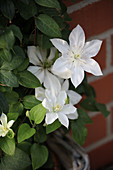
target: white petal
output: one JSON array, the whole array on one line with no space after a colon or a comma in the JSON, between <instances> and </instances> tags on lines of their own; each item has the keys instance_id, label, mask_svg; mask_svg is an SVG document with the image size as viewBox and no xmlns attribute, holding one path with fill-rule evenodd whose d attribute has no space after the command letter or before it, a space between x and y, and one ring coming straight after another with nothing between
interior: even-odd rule
<instances>
[{"instance_id":1,"label":"white petal","mask_svg":"<svg viewBox=\"0 0 113 170\"><path fill-rule=\"evenodd\" d=\"M74 105L78 103L82 98L83 97L74 91L70 90L68 90L67 94L68 94L70 101L70 103Z\"/></svg>"},{"instance_id":2,"label":"white petal","mask_svg":"<svg viewBox=\"0 0 113 170\"><path fill-rule=\"evenodd\" d=\"M72 31L70 34L69 38L70 44L70 46L75 46L75 49L77 47L82 48L84 46L85 40L85 35L83 30L81 26L79 25L77 25Z\"/></svg>"},{"instance_id":3,"label":"white petal","mask_svg":"<svg viewBox=\"0 0 113 170\"><path fill-rule=\"evenodd\" d=\"M5 133L4 132L3 130L4 126L0 124L0 136Z\"/></svg>"},{"instance_id":4,"label":"white petal","mask_svg":"<svg viewBox=\"0 0 113 170\"><path fill-rule=\"evenodd\" d=\"M35 88L35 96L39 101L43 101L45 97L45 89L41 87L37 87L39 88Z\"/></svg>"},{"instance_id":5,"label":"white petal","mask_svg":"<svg viewBox=\"0 0 113 170\"><path fill-rule=\"evenodd\" d=\"M103 41L97 40L91 40L93 41L86 42L84 48L84 52L82 53L86 56L84 57L92 57L96 56L100 49L102 42Z\"/></svg>"},{"instance_id":6,"label":"white petal","mask_svg":"<svg viewBox=\"0 0 113 170\"><path fill-rule=\"evenodd\" d=\"M65 79L69 79L71 76L71 72L68 68L65 72L59 72L61 73L55 72L53 73L55 74L61 78Z\"/></svg>"},{"instance_id":7,"label":"white petal","mask_svg":"<svg viewBox=\"0 0 113 170\"><path fill-rule=\"evenodd\" d=\"M10 120L7 125L8 130L12 125L13 125L14 121L15 120Z\"/></svg>"},{"instance_id":8,"label":"white petal","mask_svg":"<svg viewBox=\"0 0 113 170\"><path fill-rule=\"evenodd\" d=\"M75 113L69 114L67 116L68 118L74 120L72 119L77 119L78 117L78 115L77 110Z\"/></svg>"},{"instance_id":9,"label":"white petal","mask_svg":"<svg viewBox=\"0 0 113 170\"><path fill-rule=\"evenodd\" d=\"M5 137L8 132L8 130L6 131L0 136Z\"/></svg>"},{"instance_id":10,"label":"white petal","mask_svg":"<svg viewBox=\"0 0 113 170\"><path fill-rule=\"evenodd\" d=\"M84 70L80 67L75 67L71 77L72 84L76 87L75 88L81 83L84 78Z\"/></svg>"},{"instance_id":11,"label":"white petal","mask_svg":"<svg viewBox=\"0 0 113 170\"><path fill-rule=\"evenodd\" d=\"M67 91L69 88L69 80L65 80L62 85L61 90L64 91L62 90Z\"/></svg>"},{"instance_id":12,"label":"white petal","mask_svg":"<svg viewBox=\"0 0 113 170\"><path fill-rule=\"evenodd\" d=\"M76 109L72 104L68 104L64 105L64 106L61 112L64 114L68 114L73 113L77 110Z\"/></svg>"},{"instance_id":13,"label":"white petal","mask_svg":"<svg viewBox=\"0 0 113 170\"><path fill-rule=\"evenodd\" d=\"M57 76L57 78L58 78L61 85L63 84L64 80L64 79Z\"/></svg>"},{"instance_id":14,"label":"white petal","mask_svg":"<svg viewBox=\"0 0 113 170\"><path fill-rule=\"evenodd\" d=\"M41 84L44 82L45 76L45 70L43 68L36 66L29 66L27 70L28 70L33 74L40 80Z\"/></svg>"},{"instance_id":15,"label":"white petal","mask_svg":"<svg viewBox=\"0 0 113 170\"><path fill-rule=\"evenodd\" d=\"M52 94L56 96L59 92L61 90L61 86L59 81L57 77L49 72L49 71L46 70L46 74L45 78L44 85L47 89L51 90Z\"/></svg>"},{"instance_id":16,"label":"white petal","mask_svg":"<svg viewBox=\"0 0 113 170\"><path fill-rule=\"evenodd\" d=\"M45 70L41 69L43 70L40 70L34 75L40 80L41 84L44 82L45 78Z\"/></svg>"},{"instance_id":17,"label":"white petal","mask_svg":"<svg viewBox=\"0 0 113 170\"><path fill-rule=\"evenodd\" d=\"M47 125L53 123L58 117L59 116L55 113L47 113L46 116L45 121Z\"/></svg>"},{"instance_id":18,"label":"white petal","mask_svg":"<svg viewBox=\"0 0 113 170\"><path fill-rule=\"evenodd\" d=\"M5 131L3 130L4 126L2 125L0 125L0 136L4 137L4 135L5 137L8 131L7 128Z\"/></svg>"},{"instance_id":19,"label":"white petal","mask_svg":"<svg viewBox=\"0 0 113 170\"><path fill-rule=\"evenodd\" d=\"M37 52L37 48L34 46L28 46L27 48L27 52L29 59L30 63L35 64L33 65L37 65L41 63L40 62L36 54Z\"/></svg>"},{"instance_id":20,"label":"white petal","mask_svg":"<svg viewBox=\"0 0 113 170\"><path fill-rule=\"evenodd\" d=\"M56 52L56 48L52 47L50 50L50 54L48 58L48 60L53 60L55 56Z\"/></svg>"},{"instance_id":21,"label":"white petal","mask_svg":"<svg viewBox=\"0 0 113 170\"><path fill-rule=\"evenodd\" d=\"M98 63L93 59L89 59L85 61L87 62L86 63L83 67L83 69L87 72L94 74L95 76L99 76L102 75L102 72Z\"/></svg>"},{"instance_id":22,"label":"white petal","mask_svg":"<svg viewBox=\"0 0 113 170\"><path fill-rule=\"evenodd\" d=\"M62 123L60 124L64 125L67 129L69 125L69 121L66 115L61 113L58 114L58 120Z\"/></svg>"},{"instance_id":23,"label":"white petal","mask_svg":"<svg viewBox=\"0 0 113 170\"><path fill-rule=\"evenodd\" d=\"M1 133L0 132L0 136L5 137L8 132L8 130L4 131Z\"/></svg>"},{"instance_id":24,"label":"white petal","mask_svg":"<svg viewBox=\"0 0 113 170\"><path fill-rule=\"evenodd\" d=\"M56 103L56 97L50 90L46 89L45 91L45 95L47 99L48 99L51 104L52 109L55 105Z\"/></svg>"},{"instance_id":25,"label":"white petal","mask_svg":"<svg viewBox=\"0 0 113 170\"><path fill-rule=\"evenodd\" d=\"M67 97L67 95L65 91L61 91L58 96L57 99L58 104L63 105L65 104L65 101Z\"/></svg>"},{"instance_id":26,"label":"white petal","mask_svg":"<svg viewBox=\"0 0 113 170\"><path fill-rule=\"evenodd\" d=\"M68 69L69 65L68 61L63 57L61 57L57 59L54 64L51 70L52 70L52 72L62 78L67 79L71 77L71 71Z\"/></svg>"},{"instance_id":27,"label":"white petal","mask_svg":"<svg viewBox=\"0 0 113 170\"><path fill-rule=\"evenodd\" d=\"M3 131L4 126L0 124L0 132Z\"/></svg>"},{"instance_id":28,"label":"white petal","mask_svg":"<svg viewBox=\"0 0 113 170\"><path fill-rule=\"evenodd\" d=\"M0 118L0 120L3 126L6 127L7 127L7 117L3 112Z\"/></svg>"},{"instance_id":29,"label":"white petal","mask_svg":"<svg viewBox=\"0 0 113 170\"><path fill-rule=\"evenodd\" d=\"M43 49L39 47L37 47L40 52L40 57L39 55L41 62L42 60L42 64L46 59L47 53L47 50L45 49ZM38 52L38 54L39 54L39 53Z\"/></svg>"},{"instance_id":30,"label":"white petal","mask_svg":"<svg viewBox=\"0 0 113 170\"><path fill-rule=\"evenodd\" d=\"M50 39L50 40L55 47L62 53L67 53L68 49L69 49L69 45L68 44L65 40L54 38L55 39Z\"/></svg>"},{"instance_id":31,"label":"white petal","mask_svg":"<svg viewBox=\"0 0 113 170\"><path fill-rule=\"evenodd\" d=\"M46 98L45 98L42 103L43 106L50 111L53 111L53 103L50 102L52 101L50 101Z\"/></svg>"},{"instance_id":32,"label":"white petal","mask_svg":"<svg viewBox=\"0 0 113 170\"><path fill-rule=\"evenodd\" d=\"M37 72L42 68L38 66L29 66L27 70L31 72L31 73L35 75L36 73L37 75Z\"/></svg>"}]
</instances>

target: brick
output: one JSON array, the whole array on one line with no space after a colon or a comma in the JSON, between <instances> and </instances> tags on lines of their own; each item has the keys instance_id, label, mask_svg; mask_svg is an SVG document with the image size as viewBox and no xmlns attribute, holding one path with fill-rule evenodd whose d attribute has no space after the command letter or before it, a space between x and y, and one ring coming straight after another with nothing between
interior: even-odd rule
<instances>
[{"instance_id":1,"label":"brick","mask_svg":"<svg viewBox=\"0 0 113 170\"><path fill-rule=\"evenodd\" d=\"M111 63L113 66L113 36L112 34L111 39L112 45L111 43L112 47L112 63Z\"/></svg>"},{"instance_id":2,"label":"brick","mask_svg":"<svg viewBox=\"0 0 113 170\"><path fill-rule=\"evenodd\" d=\"M89 151L89 156L90 160L91 170L97 170L99 168L102 170L101 167L102 167L104 166L112 163L113 165L113 148L112 150L113 146L113 141L110 141L110 142L103 145L98 148L97 148L94 150L90 152Z\"/></svg>"},{"instance_id":3,"label":"brick","mask_svg":"<svg viewBox=\"0 0 113 170\"><path fill-rule=\"evenodd\" d=\"M111 128L113 134L113 107L111 107Z\"/></svg>"},{"instance_id":4,"label":"brick","mask_svg":"<svg viewBox=\"0 0 113 170\"><path fill-rule=\"evenodd\" d=\"M88 135L86 139L85 144L83 146L85 147L90 145L100 140L106 136L106 120L102 114L99 114L97 115L92 118L93 122L94 123L90 124L86 125L86 126L88 130Z\"/></svg>"},{"instance_id":5,"label":"brick","mask_svg":"<svg viewBox=\"0 0 113 170\"><path fill-rule=\"evenodd\" d=\"M63 0L63 2L67 7L75 4L76 3L78 3L82 1L83 0L76 0L74 3L70 0Z\"/></svg>"},{"instance_id":6,"label":"brick","mask_svg":"<svg viewBox=\"0 0 113 170\"><path fill-rule=\"evenodd\" d=\"M82 26L86 33L86 36L87 38L93 35L96 35L101 33L113 27L113 0L101 0L101 1L93 3L79 10L74 12L71 14L70 15L72 19L72 23L71 21L70 24L71 29L73 29L78 24L80 24Z\"/></svg>"},{"instance_id":7,"label":"brick","mask_svg":"<svg viewBox=\"0 0 113 170\"><path fill-rule=\"evenodd\" d=\"M97 97L97 101L101 103L105 103L106 104L112 101L113 101L113 73L110 74L106 76L101 77L100 79L94 82L90 83L94 88L96 92Z\"/></svg>"},{"instance_id":8,"label":"brick","mask_svg":"<svg viewBox=\"0 0 113 170\"><path fill-rule=\"evenodd\" d=\"M106 40L103 40L103 42L100 50L98 54L96 54L98 55L93 58L99 63L99 64L102 70L106 68Z\"/></svg>"},{"instance_id":9,"label":"brick","mask_svg":"<svg viewBox=\"0 0 113 170\"><path fill-rule=\"evenodd\" d=\"M67 7L73 5L74 3L70 0L63 0L63 2Z\"/></svg>"}]
</instances>

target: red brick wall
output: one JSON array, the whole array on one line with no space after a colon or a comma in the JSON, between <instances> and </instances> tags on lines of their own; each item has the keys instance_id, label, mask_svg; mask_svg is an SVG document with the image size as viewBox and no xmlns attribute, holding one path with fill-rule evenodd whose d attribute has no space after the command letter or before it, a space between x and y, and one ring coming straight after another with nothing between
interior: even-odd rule
<instances>
[{"instance_id":1,"label":"red brick wall","mask_svg":"<svg viewBox=\"0 0 113 170\"><path fill-rule=\"evenodd\" d=\"M90 75L88 79L90 84L95 88L97 95L97 102L101 102L106 104L111 113L109 117L105 119L101 113L90 113L91 118L92 116L93 124L87 126L88 130L88 134L84 147L89 155L91 164L91 170L94 170L108 164L113 163L113 0L79 0L75 3L73 3L69 0L64 0L64 1L68 8L68 12L72 18L72 22L70 22L70 28L73 29L78 23L82 26L85 31L87 39L99 39L103 40L103 44L101 49L99 53L95 58L96 61L98 61L102 69L104 75L101 77L97 77Z\"/></svg>"}]
</instances>

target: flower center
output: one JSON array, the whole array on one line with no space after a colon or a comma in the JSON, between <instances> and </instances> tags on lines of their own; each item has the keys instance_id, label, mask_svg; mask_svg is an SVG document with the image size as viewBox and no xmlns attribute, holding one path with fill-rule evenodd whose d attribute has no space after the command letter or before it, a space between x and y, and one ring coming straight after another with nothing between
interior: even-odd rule
<instances>
[{"instance_id":1,"label":"flower center","mask_svg":"<svg viewBox=\"0 0 113 170\"><path fill-rule=\"evenodd\" d=\"M53 110L55 111L53 112L58 112L60 109L60 105L58 104L56 104Z\"/></svg>"},{"instance_id":2,"label":"flower center","mask_svg":"<svg viewBox=\"0 0 113 170\"><path fill-rule=\"evenodd\" d=\"M3 128L2 128L4 132L8 129L4 126Z\"/></svg>"},{"instance_id":3,"label":"flower center","mask_svg":"<svg viewBox=\"0 0 113 170\"><path fill-rule=\"evenodd\" d=\"M52 66L53 62L51 61L46 60L43 64L43 68L50 68Z\"/></svg>"},{"instance_id":4,"label":"flower center","mask_svg":"<svg viewBox=\"0 0 113 170\"><path fill-rule=\"evenodd\" d=\"M78 59L80 56L80 54L74 54L74 59Z\"/></svg>"}]
</instances>

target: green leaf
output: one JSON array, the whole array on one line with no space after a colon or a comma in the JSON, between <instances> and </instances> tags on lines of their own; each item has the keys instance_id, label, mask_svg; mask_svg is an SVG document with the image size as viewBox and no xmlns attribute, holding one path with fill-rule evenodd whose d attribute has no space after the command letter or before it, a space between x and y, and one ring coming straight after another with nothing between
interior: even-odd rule
<instances>
[{"instance_id":1,"label":"green leaf","mask_svg":"<svg viewBox=\"0 0 113 170\"><path fill-rule=\"evenodd\" d=\"M5 95L9 104L14 104L18 102L19 97L18 93L14 92L16 91L12 91L10 92L6 92Z\"/></svg>"},{"instance_id":2,"label":"green leaf","mask_svg":"<svg viewBox=\"0 0 113 170\"><path fill-rule=\"evenodd\" d=\"M9 87L0 85L0 91L3 92L7 92L8 90L8 92L12 91L12 87Z\"/></svg>"},{"instance_id":3,"label":"green leaf","mask_svg":"<svg viewBox=\"0 0 113 170\"><path fill-rule=\"evenodd\" d=\"M0 0L0 8L4 16L11 20L13 19L15 12L15 8L13 2L11 0L7 0L3 1L5 0Z\"/></svg>"},{"instance_id":4,"label":"green leaf","mask_svg":"<svg viewBox=\"0 0 113 170\"><path fill-rule=\"evenodd\" d=\"M0 27L0 34L2 34L5 26L6 26L7 21L8 23L8 18L4 17L6 16L0 15L0 24L1 22Z\"/></svg>"},{"instance_id":5,"label":"green leaf","mask_svg":"<svg viewBox=\"0 0 113 170\"><path fill-rule=\"evenodd\" d=\"M93 122L92 121L87 112L84 110L80 108L77 110L78 114L78 119L79 119L83 122L84 126L85 124L89 124Z\"/></svg>"},{"instance_id":6,"label":"green leaf","mask_svg":"<svg viewBox=\"0 0 113 170\"><path fill-rule=\"evenodd\" d=\"M32 17L35 16L36 12L37 14L37 8L34 1L28 1L30 2L26 4L21 1L17 1L13 3L15 3L15 5L19 11L21 16L25 19L27 20Z\"/></svg>"},{"instance_id":7,"label":"green leaf","mask_svg":"<svg viewBox=\"0 0 113 170\"><path fill-rule=\"evenodd\" d=\"M38 46L39 46L43 49L47 49L52 47L52 43L50 41L50 37L47 36L43 34L38 34L37 37L37 42Z\"/></svg>"},{"instance_id":8,"label":"green leaf","mask_svg":"<svg viewBox=\"0 0 113 170\"><path fill-rule=\"evenodd\" d=\"M12 56L12 60L9 62L4 62L1 68L2 69L9 70L13 70L20 66L23 62L25 58L25 55L23 49L18 46L14 46Z\"/></svg>"},{"instance_id":9,"label":"green leaf","mask_svg":"<svg viewBox=\"0 0 113 170\"><path fill-rule=\"evenodd\" d=\"M7 30L12 30L15 36L21 41L22 41L23 37L23 36L19 27L15 25L9 25L11 26L7 27Z\"/></svg>"},{"instance_id":10,"label":"green leaf","mask_svg":"<svg viewBox=\"0 0 113 170\"><path fill-rule=\"evenodd\" d=\"M33 107L30 111L30 119L35 121L36 124L40 124L43 120L45 116L46 112L46 109L41 105L43 104L38 104L37 106Z\"/></svg>"},{"instance_id":11,"label":"green leaf","mask_svg":"<svg viewBox=\"0 0 113 170\"><path fill-rule=\"evenodd\" d=\"M41 85L37 77L36 77L30 72L26 70L27 71L25 71L18 73L18 77L19 83L20 84L25 87L31 88L35 88Z\"/></svg>"},{"instance_id":12,"label":"green leaf","mask_svg":"<svg viewBox=\"0 0 113 170\"><path fill-rule=\"evenodd\" d=\"M4 60L10 62L12 58L12 54L11 54L10 50L4 49L2 50L0 50L0 57Z\"/></svg>"},{"instance_id":13,"label":"green leaf","mask_svg":"<svg viewBox=\"0 0 113 170\"><path fill-rule=\"evenodd\" d=\"M79 120L71 121L72 136L77 143L81 145L83 145L86 139L87 135L87 129L82 122L78 119Z\"/></svg>"},{"instance_id":14,"label":"green leaf","mask_svg":"<svg viewBox=\"0 0 113 170\"><path fill-rule=\"evenodd\" d=\"M42 125L41 123L37 128L37 130L34 136L34 140L38 143L44 143L46 141L47 137L45 129Z\"/></svg>"},{"instance_id":15,"label":"green leaf","mask_svg":"<svg viewBox=\"0 0 113 170\"><path fill-rule=\"evenodd\" d=\"M58 25L55 21L55 20L50 17L49 16L44 14L40 14L36 19L36 25L39 30L45 34L51 37L55 37L53 38L57 37L61 37L61 34L60 29Z\"/></svg>"},{"instance_id":16,"label":"green leaf","mask_svg":"<svg viewBox=\"0 0 113 170\"><path fill-rule=\"evenodd\" d=\"M4 55L5 60L10 61L11 61L12 57L12 55L10 51L6 49L3 49L4 53L5 57Z\"/></svg>"},{"instance_id":17,"label":"green leaf","mask_svg":"<svg viewBox=\"0 0 113 170\"><path fill-rule=\"evenodd\" d=\"M68 26L67 25L62 31L62 39L66 40L67 42L69 37L70 31ZM75 91L75 86L74 89ZM79 87L79 86L78 85L78 87Z\"/></svg>"},{"instance_id":18,"label":"green leaf","mask_svg":"<svg viewBox=\"0 0 113 170\"><path fill-rule=\"evenodd\" d=\"M95 98L91 97L89 97L87 98L80 103L81 107L82 107L87 110L92 111L98 111L97 107L96 106L96 102Z\"/></svg>"},{"instance_id":19,"label":"green leaf","mask_svg":"<svg viewBox=\"0 0 113 170\"><path fill-rule=\"evenodd\" d=\"M41 167L41 166L45 164L48 158L48 151L46 147L46 146L35 144L33 144L31 148L31 153L32 163L33 169L37 169Z\"/></svg>"},{"instance_id":20,"label":"green leaf","mask_svg":"<svg viewBox=\"0 0 113 170\"><path fill-rule=\"evenodd\" d=\"M0 147L5 153L9 155L13 155L15 151L15 142L14 138L10 139L8 137L4 137L2 138L1 136L0 141Z\"/></svg>"},{"instance_id":21,"label":"green leaf","mask_svg":"<svg viewBox=\"0 0 113 170\"><path fill-rule=\"evenodd\" d=\"M9 111L9 113L19 113L19 115L21 115L23 111L24 108L23 107L22 103L18 102L19 103L13 104L11 105Z\"/></svg>"},{"instance_id":22,"label":"green leaf","mask_svg":"<svg viewBox=\"0 0 113 170\"><path fill-rule=\"evenodd\" d=\"M54 131L60 127L61 125L61 123L57 120L51 124L46 126L46 133L48 134Z\"/></svg>"},{"instance_id":23,"label":"green leaf","mask_svg":"<svg viewBox=\"0 0 113 170\"><path fill-rule=\"evenodd\" d=\"M35 0L36 3L42 6L53 8L57 8L60 9L61 8L59 2L56 0Z\"/></svg>"},{"instance_id":24,"label":"green leaf","mask_svg":"<svg viewBox=\"0 0 113 170\"><path fill-rule=\"evenodd\" d=\"M94 97L96 97L96 93L93 87L86 82L83 83L85 94L88 96L96 98Z\"/></svg>"},{"instance_id":25,"label":"green leaf","mask_svg":"<svg viewBox=\"0 0 113 170\"><path fill-rule=\"evenodd\" d=\"M21 0L23 3L28 4L29 4L30 0Z\"/></svg>"},{"instance_id":26,"label":"green leaf","mask_svg":"<svg viewBox=\"0 0 113 170\"><path fill-rule=\"evenodd\" d=\"M40 6L39 11L39 13L42 13L47 15L51 17L56 16L60 15L59 14L59 10L58 10L54 8L52 8Z\"/></svg>"},{"instance_id":27,"label":"green leaf","mask_svg":"<svg viewBox=\"0 0 113 170\"><path fill-rule=\"evenodd\" d=\"M7 115L8 121L12 120L16 121L19 116L19 113L15 112L17 113L8 113Z\"/></svg>"},{"instance_id":28,"label":"green leaf","mask_svg":"<svg viewBox=\"0 0 113 170\"><path fill-rule=\"evenodd\" d=\"M32 144L26 141L25 141L23 142L22 142L18 144L17 145L18 148L22 150L26 153L30 155L30 149Z\"/></svg>"},{"instance_id":29,"label":"green leaf","mask_svg":"<svg viewBox=\"0 0 113 170\"><path fill-rule=\"evenodd\" d=\"M110 113L107 109L105 104L97 103L96 102L96 106L99 112L100 111L104 116L105 117L107 117Z\"/></svg>"},{"instance_id":30,"label":"green leaf","mask_svg":"<svg viewBox=\"0 0 113 170\"><path fill-rule=\"evenodd\" d=\"M61 16L54 16L53 18L62 30L63 29L66 27L67 23L66 24Z\"/></svg>"},{"instance_id":31,"label":"green leaf","mask_svg":"<svg viewBox=\"0 0 113 170\"><path fill-rule=\"evenodd\" d=\"M12 49L11 48L13 47L15 40L14 35L12 31L6 31L5 33L0 36L0 48Z\"/></svg>"},{"instance_id":32,"label":"green leaf","mask_svg":"<svg viewBox=\"0 0 113 170\"><path fill-rule=\"evenodd\" d=\"M1 163L4 168L3 170L22 170L27 167L31 164L30 158L29 158L28 154L27 154L21 150L17 148L16 147L15 154L12 156L6 155L1 159Z\"/></svg>"},{"instance_id":33,"label":"green leaf","mask_svg":"<svg viewBox=\"0 0 113 170\"><path fill-rule=\"evenodd\" d=\"M16 76L10 71L4 70L0 70L0 83L10 87L18 87L18 84Z\"/></svg>"},{"instance_id":34,"label":"green leaf","mask_svg":"<svg viewBox=\"0 0 113 170\"><path fill-rule=\"evenodd\" d=\"M18 143L20 143L25 140L29 138L35 134L36 130L35 129L30 127L27 123L23 123L25 124L22 124L19 128L17 136Z\"/></svg>"},{"instance_id":35,"label":"green leaf","mask_svg":"<svg viewBox=\"0 0 113 170\"><path fill-rule=\"evenodd\" d=\"M39 102L34 95L27 95L29 96L25 96L23 99L23 104L26 109L30 109L35 106L39 104L40 104L40 100Z\"/></svg>"},{"instance_id":36,"label":"green leaf","mask_svg":"<svg viewBox=\"0 0 113 170\"><path fill-rule=\"evenodd\" d=\"M23 71L28 67L29 63L29 59L27 58L25 58L23 62L16 70L20 72L21 71Z\"/></svg>"},{"instance_id":37,"label":"green leaf","mask_svg":"<svg viewBox=\"0 0 113 170\"><path fill-rule=\"evenodd\" d=\"M68 13L67 14L67 10L63 15L63 16L64 21L68 22L66 21L72 21L72 19Z\"/></svg>"},{"instance_id":38,"label":"green leaf","mask_svg":"<svg viewBox=\"0 0 113 170\"><path fill-rule=\"evenodd\" d=\"M0 116L2 112L7 113L9 109L8 103L6 98L4 94L5 93L0 92Z\"/></svg>"}]
</instances>

